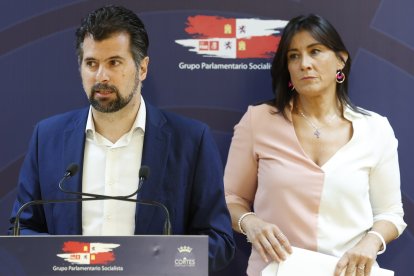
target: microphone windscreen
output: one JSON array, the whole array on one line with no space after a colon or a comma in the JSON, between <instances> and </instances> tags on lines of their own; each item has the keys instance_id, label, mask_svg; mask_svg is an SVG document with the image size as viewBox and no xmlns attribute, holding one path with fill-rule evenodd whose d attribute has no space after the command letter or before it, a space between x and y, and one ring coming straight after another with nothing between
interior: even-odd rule
<instances>
[{"instance_id":1,"label":"microphone windscreen","mask_svg":"<svg viewBox=\"0 0 414 276\"><path fill-rule=\"evenodd\" d=\"M149 177L150 171L149 167L144 165L142 166L141 167L139 171L139 179L143 179L145 180Z\"/></svg>"},{"instance_id":2,"label":"microphone windscreen","mask_svg":"<svg viewBox=\"0 0 414 276\"><path fill-rule=\"evenodd\" d=\"M72 163L67 167L66 172L69 176L74 176L78 171L79 167L76 163Z\"/></svg>"}]
</instances>

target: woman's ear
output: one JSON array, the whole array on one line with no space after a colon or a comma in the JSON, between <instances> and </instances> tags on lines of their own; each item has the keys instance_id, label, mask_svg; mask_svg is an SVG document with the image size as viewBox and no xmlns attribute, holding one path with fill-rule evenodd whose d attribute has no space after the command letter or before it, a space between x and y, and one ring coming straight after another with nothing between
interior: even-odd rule
<instances>
[{"instance_id":1,"label":"woman's ear","mask_svg":"<svg viewBox=\"0 0 414 276\"><path fill-rule=\"evenodd\" d=\"M349 56L347 52L346 52L343 51L338 53L338 64L339 68L337 68L342 70L344 68Z\"/></svg>"}]
</instances>

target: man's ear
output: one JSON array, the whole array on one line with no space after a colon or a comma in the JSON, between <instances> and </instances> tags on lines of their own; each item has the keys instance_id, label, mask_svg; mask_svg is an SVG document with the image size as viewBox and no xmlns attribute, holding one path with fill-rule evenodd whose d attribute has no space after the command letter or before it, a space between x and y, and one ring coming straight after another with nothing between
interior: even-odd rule
<instances>
[{"instance_id":1,"label":"man's ear","mask_svg":"<svg viewBox=\"0 0 414 276\"><path fill-rule=\"evenodd\" d=\"M139 67L139 77L140 81L141 81L145 80L147 75L149 63L149 58L147 55L145 58L141 60Z\"/></svg>"}]
</instances>

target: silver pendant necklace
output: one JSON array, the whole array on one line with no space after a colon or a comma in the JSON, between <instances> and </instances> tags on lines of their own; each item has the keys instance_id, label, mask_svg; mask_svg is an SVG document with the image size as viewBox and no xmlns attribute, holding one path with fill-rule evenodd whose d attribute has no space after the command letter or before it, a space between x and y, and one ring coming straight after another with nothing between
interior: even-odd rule
<instances>
[{"instance_id":1,"label":"silver pendant necklace","mask_svg":"<svg viewBox=\"0 0 414 276\"><path fill-rule=\"evenodd\" d=\"M320 130L325 126L319 127L318 127L299 109L298 108L299 113L305 120L314 130L313 135L318 139L319 139L321 134ZM335 113L326 123L329 124L338 116Z\"/></svg>"}]
</instances>

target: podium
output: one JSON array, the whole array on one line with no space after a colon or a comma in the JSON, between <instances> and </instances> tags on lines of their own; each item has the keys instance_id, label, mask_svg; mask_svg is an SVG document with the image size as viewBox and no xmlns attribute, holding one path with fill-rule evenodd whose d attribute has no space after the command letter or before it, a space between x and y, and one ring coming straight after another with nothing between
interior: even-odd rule
<instances>
[{"instance_id":1,"label":"podium","mask_svg":"<svg viewBox=\"0 0 414 276\"><path fill-rule=\"evenodd\" d=\"M208 276L208 236L146 236L19 236L0 236L0 275L105 275L138 275L147 276L178 275L183 276L187 275Z\"/></svg>"}]
</instances>

